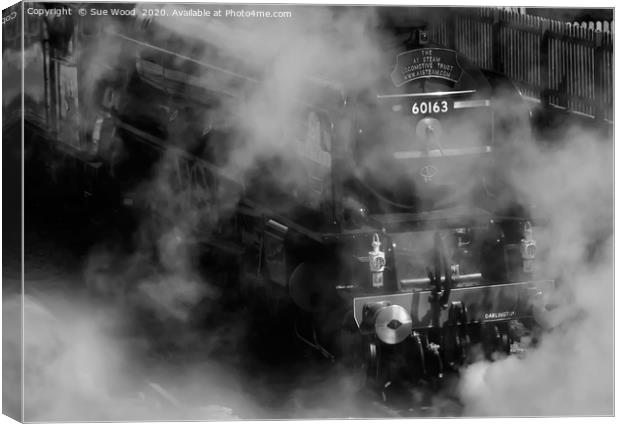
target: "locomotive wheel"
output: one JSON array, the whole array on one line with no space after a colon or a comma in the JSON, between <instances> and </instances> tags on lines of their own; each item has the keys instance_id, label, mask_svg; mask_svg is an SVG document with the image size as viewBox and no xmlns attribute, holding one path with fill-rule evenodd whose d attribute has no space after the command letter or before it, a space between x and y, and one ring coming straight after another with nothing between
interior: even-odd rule
<instances>
[{"instance_id":1,"label":"locomotive wheel","mask_svg":"<svg viewBox=\"0 0 620 424\"><path fill-rule=\"evenodd\" d=\"M379 379L380 373L381 368L379 362L380 359L378 345L374 342L369 342L366 347L366 358L365 362L366 368L366 375L368 382L372 385L379 383Z\"/></svg>"},{"instance_id":2,"label":"locomotive wheel","mask_svg":"<svg viewBox=\"0 0 620 424\"><path fill-rule=\"evenodd\" d=\"M356 387L362 392L366 392L375 396L381 392L384 384L385 384L384 371L381 361L382 360L381 347L375 340L371 340L364 338L358 346L359 349L357 354L354 354L354 358L350 358L346 363L349 367L349 371Z\"/></svg>"},{"instance_id":3,"label":"locomotive wheel","mask_svg":"<svg viewBox=\"0 0 620 424\"><path fill-rule=\"evenodd\" d=\"M488 324L482 327L482 340L485 356L490 360L494 360L496 355L496 354L505 355L510 355L511 338L505 330L494 324Z\"/></svg>"},{"instance_id":4,"label":"locomotive wheel","mask_svg":"<svg viewBox=\"0 0 620 424\"><path fill-rule=\"evenodd\" d=\"M433 390L437 390L441 387L441 383L443 379L444 367L440 352L439 351L439 345L433 341L437 339L437 335L431 338L428 334L424 334L420 337L424 353L425 373L425 377Z\"/></svg>"},{"instance_id":5,"label":"locomotive wheel","mask_svg":"<svg viewBox=\"0 0 620 424\"><path fill-rule=\"evenodd\" d=\"M366 388L372 391L374 395L379 395L384 403L392 405L403 405L407 403L408 396L408 392L407 388L410 381L407 368L419 365L419 362L413 361L409 351L405 349L403 345L395 346L386 345L374 340L367 343L366 350Z\"/></svg>"},{"instance_id":6,"label":"locomotive wheel","mask_svg":"<svg viewBox=\"0 0 620 424\"><path fill-rule=\"evenodd\" d=\"M414 343L413 348L414 358L410 358L418 363L417 373L416 378L424 378L428 376L428 372L425 359L424 348L420 334L418 332L414 332L412 338Z\"/></svg>"},{"instance_id":7,"label":"locomotive wheel","mask_svg":"<svg viewBox=\"0 0 620 424\"><path fill-rule=\"evenodd\" d=\"M460 302L452 302L450 306L448 320L444 326L443 341L443 345L448 365L455 369L464 364L467 355L467 351L470 343L469 336L467 332L467 308Z\"/></svg>"}]
</instances>

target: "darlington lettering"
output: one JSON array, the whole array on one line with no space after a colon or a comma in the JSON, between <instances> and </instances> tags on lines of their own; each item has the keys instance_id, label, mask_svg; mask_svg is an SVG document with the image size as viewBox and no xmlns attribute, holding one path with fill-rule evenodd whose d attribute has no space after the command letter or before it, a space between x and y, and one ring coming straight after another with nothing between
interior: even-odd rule
<instances>
[{"instance_id":1,"label":"darlington lettering","mask_svg":"<svg viewBox=\"0 0 620 424\"><path fill-rule=\"evenodd\" d=\"M504 319L513 317L517 316L515 311L506 311L504 312L496 312L488 313L484 314L484 318L485 320L498 319Z\"/></svg>"}]
</instances>

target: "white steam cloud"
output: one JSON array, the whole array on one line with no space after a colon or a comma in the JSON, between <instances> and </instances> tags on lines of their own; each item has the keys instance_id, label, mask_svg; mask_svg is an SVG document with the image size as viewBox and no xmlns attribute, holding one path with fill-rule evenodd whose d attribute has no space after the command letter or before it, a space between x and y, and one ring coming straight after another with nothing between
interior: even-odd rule
<instances>
[{"instance_id":1,"label":"white steam cloud","mask_svg":"<svg viewBox=\"0 0 620 424\"><path fill-rule=\"evenodd\" d=\"M511 165L514 180L528 202L536 205L536 214L545 221L535 236L539 241L538 267L537 274L542 278L559 278L558 289L552 299L553 307L545 318L547 329L537 347L527 352L524 358L510 357L492 363L479 361L465 369L460 384L460 393L467 415L510 416L610 415L613 407L613 349L612 192L612 146L607 136L573 127L563 138L539 147L531 145L521 150Z\"/></svg>"}]
</instances>

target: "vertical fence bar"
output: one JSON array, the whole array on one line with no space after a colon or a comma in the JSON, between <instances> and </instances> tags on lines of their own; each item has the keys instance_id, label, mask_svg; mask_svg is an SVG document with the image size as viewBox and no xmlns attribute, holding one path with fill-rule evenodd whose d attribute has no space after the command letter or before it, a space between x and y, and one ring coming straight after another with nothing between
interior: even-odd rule
<instances>
[{"instance_id":1,"label":"vertical fence bar","mask_svg":"<svg viewBox=\"0 0 620 424\"><path fill-rule=\"evenodd\" d=\"M500 41L500 35L502 23L500 17L500 10L496 8L493 12L492 30L491 28L492 36L491 42L492 50L492 68L495 72L504 73L504 65L501 56L501 50L502 44Z\"/></svg>"},{"instance_id":2,"label":"vertical fence bar","mask_svg":"<svg viewBox=\"0 0 620 424\"><path fill-rule=\"evenodd\" d=\"M579 56L579 32L580 28L578 24L573 26L573 39L572 37L573 57L572 63L573 71L573 104L572 111L579 111L579 75L580 71Z\"/></svg>"},{"instance_id":3,"label":"vertical fence bar","mask_svg":"<svg viewBox=\"0 0 620 424\"><path fill-rule=\"evenodd\" d=\"M533 31L528 33L529 35L529 47L528 49L530 53L529 70L529 74L528 78L532 81L532 92L533 96L540 97L541 88L539 75L540 71L539 65L540 61L540 52L539 48L540 42L539 38L538 21L531 16L530 21L531 27Z\"/></svg>"},{"instance_id":4,"label":"vertical fence bar","mask_svg":"<svg viewBox=\"0 0 620 424\"><path fill-rule=\"evenodd\" d=\"M560 72L560 79L558 87L558 105L565 107L567 107L566 96L565 96L567 88L567 60L568 54L566 40L566 34L567 28L565 25L561 25L558 27L560 36L560 41L561 61Z\"/></svg>"},{"instance_id":5,"label":"vertical fence bar","mask_svg":"<svg viewBox=\"0 0 620 424\"><path fill-rule=\"evenodd\" d=\"M580 43L581 35L581 25L574 25L574 36L573 42L575 50L575 63L574 61L575 69L574 79L575 83L575 100L574 111L582 111L581 90L582 77L581 56L582 44Z\"/></svg>"},{"instance_id":6,"label":"vertical fence bar","mask_svg":"<svg viewBox=\"0 0 620 424\"><path fill-rule=\"evenodd\" d=\"M607 44L609 48L607 52L608 64L605 69L608 80L607 87L613 88L613 27L612 32L605 35L607 39ZM607 104L610 106L607 109L609 119L613 120L614 113L613 108L613 89L609 89L611 90L606 91L608 98Z\"/></svg>"},{"instance_id":7,"label":"vertical fence bar","mask_svg":"<svg viewBox=\"0 0 620 424\"><path fill-rule=\"evenodd\" d=\"M593 50L592 30L590 29L588 23L588 26L584 28L584 36L586 43L584 46L584 61L583 65L584 69L584 95L587 100L585 107L588 114L594 116L594 112L592 107L593 97L590 91L592 72L591 74L590 68L592 63L591 54Z\"/></svg>"},{"instance_id":8,"label":"vertical fence bar","mask_svg":"<svg viewBox=\"0 0 620 424\"><path fill-rule=\"evenodd\" d=\"M455 50L458 50L458 35L457 37L458 32L459 18L456 14L452 14L450 18L449 25L451 29L451 33L449 33L449 47Z\"/></svg>"},{"instance_id":9,"label":"vertical fence bar","mask_svg":"<svg viewBox=\"0 0 620 424\"><path fill-rule=\"evenodd\" d=\"M492 19L493 19L492 13L487 13L487 18L491 20L487 22L486 28L487 50L487 65L489 69L494 69L493 58L493 23Z\"/></svg>"},{"instance_id":10,"label":"vertical fence bar","mask_svg":"<svg viewBox=\"0 0 620 424\"><path fill-rule=\"evenodd\" d=\"M603 46L603 32L597 31L594 37L594 82L595 92L594 97L595 111L594 113L595 119L603 119L605 114L605 110L604 103L605 105L603 89L606 86L604 72L608 68L604 62L605 56Z\"/></svg>"},{"instance_id":11,"label":"vertical fence bar","mask_svg":"<svg viewBox=\"0 0 620 424\"><path fill-rule=\"evenodd\" d=\"M551 40L548 20L544 21L539 29L540 33L539 58L539 67L543 89L541 91L541 103L547 107L550 103L550 92L549 88L543 88L550 86L549 82L549 78L551 66L550 61L550 40Z\"/></svg>"},{"instance_id":12,"label":"vertical fence bar","mask_svg":"<svg viewBox=\"0 0 620 424\"><path fill-rule=\"evenodd\" d=\"M588 42L588 35L587 24L582 25L582 38L583 42L581 52L582 52L581 57L582 81L581 83L582 95L584 99L583 104L583 109L587 114L589 107L589 101L590 99L587 92L587 84L589 76L587 70L588 64L587 60L588 56L588 49L590 48L590 44Z\"/></svg>"},{"instance_id":13,"label":"vertical fence bar","mask_svg":"<svg viewBox=\"0 0 620 424\"><path fill-rule=\"evenodd\" d=\"M574 38L574 27L571 23L568 28L568 45L569 55L567 64L568 86L567 95L568 93L568 106L571 111L574 109L574 98L573 96L575 91L574 88L574 82L575 54L575 43L573 42Z\"/></svg>"},{"instance_id":14,"label":"vertical fence bar","mask_svg":"<svg viewBox=\"0 0 620 424\"><path fill-rule=\"evenodd\" d=\"M592 113L595 117L597 109L596 104L597 99L596 86L596 74L597 70L596 57L596 44L597 30L595 29L592 33L592 40L591 63L591 95L593 100L592 107Z\"/></svg>"},{"instance_id":15,"label":"vertical fence bar","mask_svg":"<svg viewBox=\"0 0 620 424\"><path fill-rule=\"evenodd\" d=\"M518 26L520 23L520 15L512 15L514 25L512 29L514 37L514 44L512 58L513 56L514 68L514 72L516 79L520 82L522 81L521 74L521 66L522 62L521 55L520 31L517 30Z\"/></svg>"},{"instance_id":16,"label":"vertical fence bar","mask_svg":"<svg viewBox=\"0 0 620 424\"><path fill-rule=\"evenodd\" d=\"M592 28L589 23L586 29L586 34L587 46L586 44L584 63L586 76L585 83L585 95L588 100L586 107L587 113L594 116L594 112L592 106L594 98L591 92L591 79L592 75L591 68L593 61L591 57L591 54L593 50L592 39Z\"/></svg>"},{"instance_id":17,"label":"vertical fence bar","mask_svg":"<svg viewBox=\"0 0 620 424\"><path fill-rule=\"evenodd\" d=\"M514 38L512 28L510 25L510 22L507 22L506 29L506 33L508 41L507 46L508 46L507 53L505 58L506 62L505 65L505 69L507 74L510 78L514 78L514 72L512 60L514 52Z\"/></svg>"},{"instance_id":18,"label":"vertical fence bar","mask_svg":"<svg viewBox=\"0 0 620 424\"><path fill-rule=\"evenodd\" d=\"M572 25L568 24L566 27L566 33L565 46L567 54L566 61L566 70L565 68L566 76L566 98L567 108L571 109L572 105L571 99L572 89L572 66L573 62L572 51L573 44L570 42L572 39Z\"/></svg>"}]
</instances>

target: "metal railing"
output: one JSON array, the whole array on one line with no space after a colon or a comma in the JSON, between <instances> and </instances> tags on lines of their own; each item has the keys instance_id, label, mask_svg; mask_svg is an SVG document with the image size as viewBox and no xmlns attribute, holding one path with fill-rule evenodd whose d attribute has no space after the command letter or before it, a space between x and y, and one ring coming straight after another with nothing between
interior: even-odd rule
<instances>
[{"instance_id":1,"label":"metal railing","mask_svg":"<svg viewBox=\"0 0 620 424\"><path fill-rule=\"evenodd\" d=\"M540 17L522 14L516 11L493 8L455 9L451 13L435 18L429 26L432 38L438 42L461 52L479 66L506 74L521 90L524 96L539 100L544 104L567 109L572 112L589 115L597 119L613 121L613 22L599 22L567 23Z\"/></svg>"}]
</instances>

